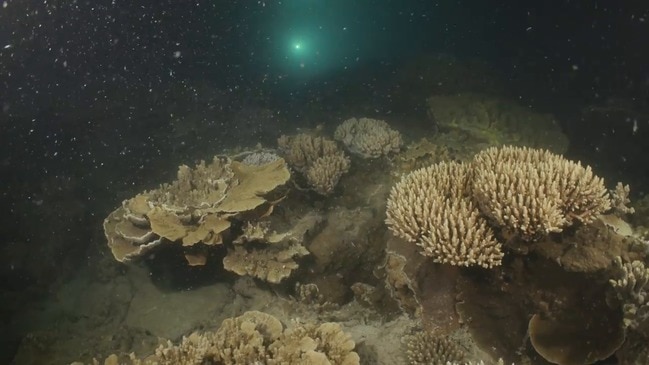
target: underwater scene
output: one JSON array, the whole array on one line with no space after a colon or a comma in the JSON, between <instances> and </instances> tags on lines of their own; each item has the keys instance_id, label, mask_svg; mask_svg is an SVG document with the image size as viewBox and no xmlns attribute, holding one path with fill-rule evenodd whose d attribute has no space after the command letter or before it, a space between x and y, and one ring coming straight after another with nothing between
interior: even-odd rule
<instances>
[{"instance_id":1,"label":"underwater scene","mask_svg":"<svg viewBox=\"0 0 649 365\"><path fill-rule=\"evenodd\" d=\"M66 1L0 0L0 202L4 212L0 225L1 364L24 365L290 365L649 364L649 23L649 4L641 1L611 2L548 1L298 0L269 1L201 0L84 0Z\"/></svg>"}]
</instances>

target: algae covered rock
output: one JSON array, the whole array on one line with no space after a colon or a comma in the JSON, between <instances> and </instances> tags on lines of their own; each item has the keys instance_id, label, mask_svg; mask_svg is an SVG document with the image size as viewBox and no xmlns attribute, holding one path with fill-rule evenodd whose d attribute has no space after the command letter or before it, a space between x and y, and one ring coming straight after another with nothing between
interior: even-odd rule
<instances>
[{"instance_id":1,"label":"algae covered rock","mask_svg":"<svg viewBox=\"0 0 649 365\"><path fill-rule=\"evenodd\" d=\"M552 115L536 113L527 108L505 99L479 94L469 94L437 95L427 98L428 113L440 131L460 133L466 137L469 143L486 144L487 146L507 144L537 148L545 148L557 153L563 153L567 151L568 143L567 137L562 131L557 121Z\"/></svg>"}]
</instances>

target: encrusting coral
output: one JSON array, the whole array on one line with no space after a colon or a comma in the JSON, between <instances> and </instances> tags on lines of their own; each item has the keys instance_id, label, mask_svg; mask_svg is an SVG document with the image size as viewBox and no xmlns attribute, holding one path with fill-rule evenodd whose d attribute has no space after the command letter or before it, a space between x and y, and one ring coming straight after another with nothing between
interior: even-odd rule
<instances>
[{"instance_id":1,"label":"encrusting coral","mask_svg":"<svg viewBox=\"0 0 649 365\"><path fill-rule=\"evenodd\" d=\"M337 127L334 133L334 139L343 143L351 153L357 154L365 158L375 158L398 152L403 143L400 133L389 126L385 121L367 118L352 118L345 121Z\"/></svg>"},{"instance_id":2,"label":"encrusting coral","mask_svg":"<svg viewBox=\"0 0 649 365\"><path fill-rule=\"evenodd\" d=\"M338 147L334 141L321 137L317 137L307 134L298 134L291 136L282 135L278 140L278 145L286 160L290 166L302 174L306 180L310 188L322 195L328 195L332 193L342 175L348 171L350 166L350 160Z\"/></svg>"},{"instance_id":3,"label":"encrusting coral","mask_svg":"<svg viewBox=\"0 0 649 365\"><path fill-rule=\"evenodd\" d=\"M491 229L468 196L469 168L467 164L453 162L447 163L443 162L413 172L405 176L393 188L387 201L387 225L394 234L420 246L423 255L432 257L435 262L464 266L476 265L488 268L499 265L503 255L500 244L496 240Z\"/></svg>"},{"instance_id":4,"label":"encrusting coral","mask_svg":"<svg viewBox=\"0 0 649 365\"><path fill-rule=\"evenodd\" d=\"M393 187L387 202L387 225L395 235L420 246L422 255L430 256L437 262L461 266L477 265L487 268L499 265L502 257L501 245L494 237L491 224L506 238L515 237L528 242L546 236L551 232L558 232L575 223L590 223L611 206L603 180L592 173L591 169L544 150L515 147L500 147L488 149L476 155L470 164L450 163L441 162L412 172L405 176Z\"/></svg>"},{"instance_id":5,"label":"encrusting coral","mask_svg":"<svg viewBox=\"0 0 649 365\"><path fill-rule=\"evenodd\" d=\"M217 332L194 333L184 338L178 346L168 341L157 349L154 355L141 359L133 354L121 361L117 355L110 355L103 364L162 365L184 365L207 364L238 365L263 364L272 365L295 364L324 365L359 365L360 359L354 350L355 344L349 334L345 333L337 323L307 324L294 323L291 327L285 329L281 322L271 315L256 311L249 311L238 317L225 319Z\"/></svg>"}]
</instances>

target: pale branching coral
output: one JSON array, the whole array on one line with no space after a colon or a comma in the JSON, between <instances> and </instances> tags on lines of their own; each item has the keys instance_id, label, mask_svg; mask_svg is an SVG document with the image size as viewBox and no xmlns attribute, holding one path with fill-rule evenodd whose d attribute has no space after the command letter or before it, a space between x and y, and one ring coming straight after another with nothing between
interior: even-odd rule
<instances>
[{"instance_id":1,"label":"pale branching coral","mask_svg":"<svg viewBox=\"0 0 649 365\"><path fill-rule=\"evenodd\" d=\"M578 222L585 224L591 223L606 210L610 209L610 201L602 179L594 175L589 167L585 167L544 150L513 147L489 148L476 155L470 164L440 163L411 172L392 188L387 205L387 225L395 235L420 246L424 255L433 257L436 262L465 266L476 265L489 268L500 264L502 256L501 245L495 239L489 223L493 223L505 237L514 236L529 241L544 237L553 232L559 232L568 226Z\"/></svg>"},{"instance_id":2,"label":"pale branching coral","mask_svg":"<svg viewBox=\"0 0 649 365\"><path fill-rule=\"evenodd\" d=\"M334 135L334 139L343 143L350 152L357 154L365 158L375 158L398 152L403 143L400 133L392 129L385 121L366 118L352 118L345 121L336 128Z\"/></svg>"},{"instance_id":3,"label":"pale branching coral","mask_svg":"<svg viewBox=\"0 0 649 365\"><path fill-rule=\"evenodd\" d=\"M579 162L570 161L560 158L559 161L555 162L552 171L558 184L558 188L562 203L562 212L565 216L569 225L578 222L585 224L591 223L602 213L611 208L611 202L603 180L594 174L590 166L583 167ZM545 183L551 183L551 180Z\"/></svg>"},{"instance_id":4,"label":"pale branching coral","mask_svg":"<svg viewBox=\"0 0 649 365\"><path fill-rule=\"evenodd\" d=\"M335 142L322 137L316 137L306 134L299 134L292 136L281 136L278 140L279 149L284 155L289 165L298 171L303 175L311 189L322 195L328 195L332 193L342 175L348 171L350 166L350 160L338 147Z\"/></svg>"},{"instance_id":5,"label":"pale branching coral","mask_svg":"<svg viewBox=\"0 0 649 365\"><path fill-rule=\"evenodd\" d=\"M500 227L517 235L525 240L533 240L546 235L551 232L559 232L565 227L576 222L590 223L600 214L610 208L610 202L602 179L594 175L589 167L585 167L544 150L514 147L502 147L488 149L476 155L472 163L473 176L471 186L473 197L484 214Z\"/></svg>"},{"instance_id":6,"label":"pale branching coral","mask_svg":"<svg viewBox=\"0 0 649 365\"><path fill-rule=\"evenodd\" d=\"M628 214L633 214L636 210L632 207L627 206L632 202L629 200L630 189L629 185L625 185L618 181L614 190L611 190L611 204L613 208L615 214L621 216Z\"/></svg>"},{"instance_id":7,"label":"pale branching coral","mask_svg":"<svg viewBox=\"0 0 649 365\"><path fill-rule=\"evenodd\" d=\"M624 315L624 323L626 327L642 330L647 335L649 335L649 270L642 261L635 261L628 263L623 263L620 257L614 258L614 276L610 283L614 289L617 297L621 302Z\"/></svg>"},{"instance_id":8,"label":"pale branching coral","mask_svg":"<svg viewBox=\"0 0 649 365\"><path fill-rule=\"evenodd\" d=\"M445 365L449 363L464 363L465 355L459 346L446 337L437 336L428 331L421 331L409 336L405 339L406 343L406 353L409 365Z\"/></svg>"},{"instance_id":9,"label":"pale branching coral","mask_svg":"<svg viewBox=\"0 0 649 365\"><path fill-rule=\"evenodd\" d=\"M488 268L499 265L502 257L501 245L497 242L485 219L480 216L479 212L467 195L467 185L469 181L469 165L444 162L412 172L405 176L393 188L388 199L386 224L394 234L421 247L423 255L430 256L437 262L463 266L477 265Z\"/></svg>"}]
</instances>

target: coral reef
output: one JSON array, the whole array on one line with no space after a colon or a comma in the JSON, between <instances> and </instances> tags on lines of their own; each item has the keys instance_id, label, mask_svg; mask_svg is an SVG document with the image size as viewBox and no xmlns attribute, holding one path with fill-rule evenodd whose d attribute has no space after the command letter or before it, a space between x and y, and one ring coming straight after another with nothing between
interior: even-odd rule
<instances>
[{"instance_id":1,"label":"coral reef","mask_svg":"<svg viewBox=\"0 0 649 365\"><path fill-rule=\"evenodd\" d=\"M385 121L367 118L350 118L338 126L334 133L334 139L343 143L349 151L365 158L375 158L398 152L403 143L400 133L389 126Z\"/></svg>"},{"instance_id":2,"label":"coral reef","mask_svg":"<svg viewBox=\"0 0 649 365\"><path fill-rule=\"evenodd\" d=\"M428 113L442 132L458 132L466 136L469 144L489 146L508 144L538 148L545 148L557 153L563 153L567 150L568 144L567 136L562 132L556 120L550 115L538 114L531 111L510 101L480 94L463 93L456 95L436 95L427 99Z\"/></svg>"},{"instance_id":3,"label":"coral reef","mask_svg":"<svg viewBox=\"0 0 649 365\"><path fill-rule=\"evenodd\" d=\"M470 364L472 360L505 358L507 362L575 364L593 363L617 353L628 332L646 339L648 274L638 268L644 258L641 252L633 252L634 229L622 220L630 212L627 186L619 184L610 194L590 168L544 150L508 146L487 149L474 156L462 155L449 145L424 139L402 151L393 144L397 136L381 121L351 119L340 126L336 137L352 152L368 159L354 168L331 197L342 174L350 170L350 161L332 140L307 134L280 137L280 157L261 147L192 167L182 166L175 181L127 200L104 221L104 229L115 259L124 263L145 255L151 267L170 254L182 253L189 265L208 265L203 268L181 268L199 276L223 268L241 276L234 283L210 275L205 286L194 286L193 275L178 292L165 287L148 293L133 285L127 311L117 323L147 333L110 341L97 351L107 364L360 364L437 364ZM303 185L324 196L308 202L315 194L287 194L286 184L292 176L297 186ZM226 316L249 311L238 317L226 319L217 330L190 333L198 329L213 328ZM613 256L619 256L610 285L607 277ZM152 352L152 342L158 337L171 338ZM152 288L161 276L143 277ZM222 259L223 267L210 265L214 258ZM391 327L396 318L409 326ZM120 354L105 358L107 347ZM415 327L423 330L404 338ZM353 316L340 314L353 307ZM300 175L290 176L288 165ZM384 131L373 134L369 125ZM148 356L123 355L134 351ZM469 265L490 270L465 269ZM186 301L192 291L198 298ZM150 343L138 346L144 336Z\"/></svg>"},{"instance_id":4,"label":"coral reef","mask_svg":"<svg viewBox=\"0 0 649 365\"><path fill-rule=\"evenodd\" d=\"M322 195L330 195L334 190L340 178L349 170L350 164L349 158L345 156L344 152L339 149L335 142L323 137L316 137L305 133L292 136L282 135L278 140L278 146L290 166L302 174L311 189Z\"/></svg>"}]
</instances>

